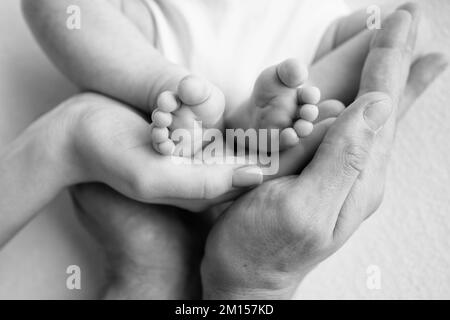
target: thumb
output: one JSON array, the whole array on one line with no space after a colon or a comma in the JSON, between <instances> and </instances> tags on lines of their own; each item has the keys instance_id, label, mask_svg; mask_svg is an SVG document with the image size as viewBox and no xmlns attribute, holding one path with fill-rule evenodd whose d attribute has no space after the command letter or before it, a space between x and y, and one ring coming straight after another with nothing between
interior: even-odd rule
<instances>
[{"instance_id":1,"label":"thumb","mask_svg":"<svg viewBox=\"0 0 450 320\"><path fill-rule=\"evenodd\" d=\"M320 198L322 205L328 206L332 209L339 208L338 214L355 181L364 169L365 164L370 156L371 150L374 143L376 134L388 120L392 112L392 102L387 94L376 92L372 92L361 96L339 116L327 133L316 154L311 162L304 170L297 181L300 189L303 193L311 193L309 198ZM325 210L325 212L333 212L333 210Z\"/></svg>"},{"instance_id":2,"label":"thumb","mask_svg":"<svg viewBox=\"0 0 450 320\"><path fill-rule=\"evenodd\" d=\"M255 165L248 165L238 164L239 161L227 158L227 161L223 163L186 163L175 166L168 171L168 175L164 178L175 183L170 183L170 194L174 197L186 199L213 199L240 188L253 187L262 183L263 179L263 174L262 169Z\"/></svg>"}]
</instances>

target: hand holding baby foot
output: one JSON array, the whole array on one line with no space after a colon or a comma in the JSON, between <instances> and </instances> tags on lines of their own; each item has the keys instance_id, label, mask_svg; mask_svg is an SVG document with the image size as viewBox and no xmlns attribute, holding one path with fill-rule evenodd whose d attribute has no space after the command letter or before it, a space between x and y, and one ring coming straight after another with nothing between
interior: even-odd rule
<instances>
[{"instance_id":1,"label":"hand holding baby foot","mask_svg":"<svg viewBox=\"0 0 450 320\"><path fill-rule=\"evenodd\" d=\"M174 154L189 157L198 152L203 145L202 141L203 135L202 128L220 127L225 105L225 99L223 94L217 87L198 77L194 76L186 76L179 83L176 91L165 91L160 94L157 99L157 107L153 112L152 117L153 125L151 133L153 142L153 147L159 152L164 155L170 155Z\"/></svg>"},{"instance_id":2,"label":"hand holding baby foot","mask_svg":"<svg viewBox=\"0 0 450 320\"><path fill-rule=\"evenodd\" d=\"M261 183L262 174L257 167L249 165L233 156L221 157L207 162L201 160L194 162L190 159L179 157L166 157L155 151L152 147L151 127L142 115L134 109L114 100L95 94L83 94L66 101L60 109L69 114L74 113L76 120L70 135L72 149L80 172L77 182L95 181L105 183L128 197L142 202L175 205L190 210L200 211L211 205L222 201L222 196L227 198L245 188Z\"/></svg>"},{"instance_id":3,"label":"hand holding baby foot","mask_svg":"<svg viewBox=\"0 0 450 320\"><path fill-rule=\"evenodd\" d=\"M262 185L236 201L222 216L209 235L205 257L202 266L202 278L206 297L218 299L256 299L291 298L302 278L321 261L339 249L364 220L378 208L382 200L387 162L395 134L397 105L407 81L419 85L414 92L412 101L416 99L437 75L440 62L438 58L422 60L422 67L426 65L430 75L411 72L409 80L406 72L411 64L411 56L409 48L413 48L417 29L417 10L414 5L402 6L388 18L387 27L379 31L370 52L363 72L359 98L347 108L331 127L313 159L299 176L288 176Z\"/></svg>"}]
</instances>

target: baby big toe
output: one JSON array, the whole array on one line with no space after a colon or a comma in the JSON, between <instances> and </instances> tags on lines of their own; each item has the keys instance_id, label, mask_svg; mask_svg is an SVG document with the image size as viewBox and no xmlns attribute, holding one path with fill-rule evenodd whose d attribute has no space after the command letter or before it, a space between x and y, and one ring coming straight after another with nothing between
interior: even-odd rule
<instances>
[{"instance_id":1,"label":"baby big toe","mask_svg":"<svg viewBox=\"0 0 450 320\"><path fill-rule=\"evenodd\" d=\"M307 80L308 76L308 71L305 65L301 63L296 59L288 59L281 63L277 67L277 74L280 81L286 86L290 88L294 88L302 84Z\"/></svg>"},{"instance_id":2,"label":"baby big toe","mask_svg":"<svg viewBox=\"0 0 450 320\"><path fill-rule=\"evenodd\" d=\"M178 86L177 93L178 91L178 96L183 103L190 106L194 106L202 103L208 99L211 93L211 87L206 81L199 77L190 75L183 78L180 82Z\"/></svg>"}]
</instances>

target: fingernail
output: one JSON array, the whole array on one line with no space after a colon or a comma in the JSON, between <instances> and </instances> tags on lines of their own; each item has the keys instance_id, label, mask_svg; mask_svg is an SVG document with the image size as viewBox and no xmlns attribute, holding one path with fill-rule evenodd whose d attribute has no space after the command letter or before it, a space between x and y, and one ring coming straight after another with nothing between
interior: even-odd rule
<instances>
[{"instance_id":1,"label":"fingernail","mask_svg":"<svg viewBox=\"0 0 450 320\"><path fill-rule=\"evenodd\" d=\"M366 108L364 112L364 119L367 124L373 131L377 131L386 123L390 116L392 112L392 103L390 100L386 99L369 104Z\"/></svg>"},{"instance_id":2,"label":"fingernail","mask_svg":"<svg viewBox=\"0 0 450 320\"><path fill-rule=\"evenodd\" d=\"M254 186L263 183L263 174L261 168L254 166L245 166L247 167L242 167L235 170L232 179L232 185L237 188Z\"/></svg>"}]
</instances>

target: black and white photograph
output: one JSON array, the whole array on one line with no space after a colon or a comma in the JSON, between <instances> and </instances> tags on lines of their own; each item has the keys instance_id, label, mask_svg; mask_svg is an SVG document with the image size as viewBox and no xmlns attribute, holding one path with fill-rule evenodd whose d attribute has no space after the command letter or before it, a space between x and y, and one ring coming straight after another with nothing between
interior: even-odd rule
<instances>
[{"instance_id":1,"label":"black and white photograph","mask_svg":"<svg viewBox=\"0 0 450 320\"><path fill-rule=\"evenodd\" d=\"M276 316L284 308L276 301L333 300L450 300L450 123L450 0L173 0L1 0L0 5L0 300L162 300L189 301L166 309L175 319L206 318L216 315L243 317ZM252 300L258 304L232 304L231 300ZM214 305L199 300L231 301Z\"/></svg>"}]
</instances>

